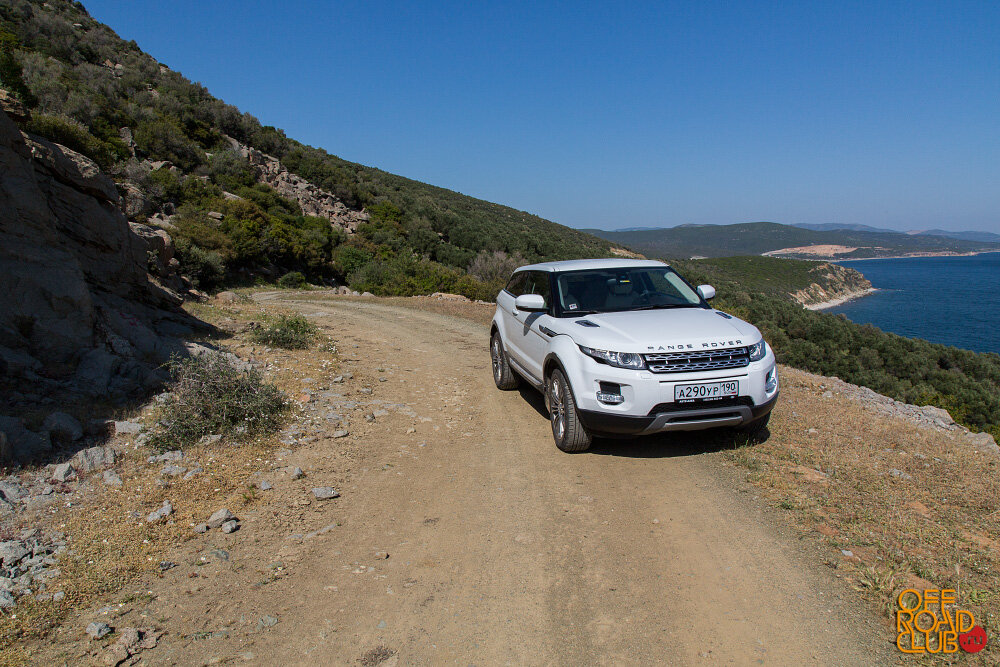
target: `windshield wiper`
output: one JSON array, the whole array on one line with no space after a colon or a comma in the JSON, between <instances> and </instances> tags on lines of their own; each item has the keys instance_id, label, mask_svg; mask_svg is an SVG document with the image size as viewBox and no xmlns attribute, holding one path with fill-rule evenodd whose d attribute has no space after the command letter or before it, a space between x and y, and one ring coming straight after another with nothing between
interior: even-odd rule
<instances>
[{"instance_id":1,"label":"windshield wiper","mask_svg":"<svg viewBox=\"0 0 1000 667\"><path fill-rule=\"evenodd\" d=\"M697 306L697 304L658 304L656 305L647 305L629 309L631 311L649 310L658 309L688 308Z\"/></svg>"}]
</instances>

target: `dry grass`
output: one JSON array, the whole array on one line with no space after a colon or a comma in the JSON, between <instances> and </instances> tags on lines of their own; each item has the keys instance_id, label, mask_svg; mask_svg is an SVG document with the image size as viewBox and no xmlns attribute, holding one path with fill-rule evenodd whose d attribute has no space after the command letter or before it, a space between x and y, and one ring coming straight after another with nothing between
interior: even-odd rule
<instances>
[{"instance_id":1,"label":"dry grass","mask_svg":"<svg viewBox=\"0 0 1000 667\"><path fill-rule=\"evenodd\" d=\"M993 638L1000 637L1000 509L1000 483L997 458L974 451L946 433L924 429L865 410L861 405L841 397L822 398L825 388L810 376L787 368L783 370L783 399L771 423L772 437L763 443L726 452L730 461L748 470L746 477L779 506L793 511L800 524L837 549L830 561L853 586L867 593L876 606L888 612L894 610L896 595L905 588L955 588L962 603ZM977 658L991 663L989 648Z\"/></svg>"},{"instance_id":2,"label":"dry grass","mask_svg":"<svg viewBox=\"0 0 1000 667\"><path fill-rule=\"evenodd\" d=\"M64 555L59 562L61 576L50 583L48 591L64 590L66 597L60 602L36 602L23 598L11 613L0 613L0 666L32 664L33 645L50 641L53 630L75 613L103 605L133 602L145 593L130 589L140 577L159 571L159 563L195 536L191 527L206 520L213 511L225 506L238 515L261 499L248 484L253 473L267 465L281 445L275 435L254 439L240 447L195 445L185 449L184 467L192 468L196 461L204 471L191 479L167 478L164 486L159 474L163 464L146 464L147 456L158 453L147 447L125 446L126 454L115 467L124 482L119 488L102 485L99 471L90 478L91 489L74 497L72 506L54 505L44 522L65 533L72 555ZM316 350L275 350L265 353L262 346L250 342L247 333L235 334L224 332L213 340L269 368L268 378L295 398L305 367L315 377L323 374L316 370ZM201 318L225 329L240 329L250 321L277 311L246 302L229 307L188 303L188 309ZM147 524L146 516L166 500L175 508L167 523ZM325 360L321 364L331 376L335 370L330 340L324 339L320 344ZM142 419L139 408L119 413L122 418Z\"/></svg>"}]
</instances>

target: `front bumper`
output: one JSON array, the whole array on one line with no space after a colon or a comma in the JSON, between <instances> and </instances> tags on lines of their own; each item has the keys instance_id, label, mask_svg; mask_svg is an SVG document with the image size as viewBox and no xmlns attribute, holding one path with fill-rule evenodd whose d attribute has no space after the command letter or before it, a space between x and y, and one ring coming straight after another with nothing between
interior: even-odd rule
<instances>
[{"instance_id":1,"label":"front bumper","mask_svg":"<svg viewBox=\"0 0 1000 667\"><path fill-rule=\"evenodd\" d=\"M588 357L567 365L567 375L573 388L580 420L588 431L601 435L639 435L667 431L687 431L746 424L767 415L777 402L778 393L776 359L769 347L766 356L761 360L742 368L669 374L620 369L601 364ZM678 384L696 384L735 380L739 386L737 398L691 403L674 402L674 387ZM619 384L622 401L617 404L608 404L599 399L601 383ZM776 383L772 389L768 387L767 378L774 371Z\"/></svg>"},{"instance_id":2,"label":"front bumper","mask_svg":"<svg viewBox=\"0 0 1000 667\"><path fill-rule=\"evenodd\" d=\"M697 407L687 404L661 410L646 416L636 416L617 414L601 411L577 410L578 417L588 431L597 435L632 436L671 431L690 431L747 424L766 415L774 408L780 392L776 392L768 401L759 405L754 405L751 400L708 402Z\"/></svg>"}]
</instances>

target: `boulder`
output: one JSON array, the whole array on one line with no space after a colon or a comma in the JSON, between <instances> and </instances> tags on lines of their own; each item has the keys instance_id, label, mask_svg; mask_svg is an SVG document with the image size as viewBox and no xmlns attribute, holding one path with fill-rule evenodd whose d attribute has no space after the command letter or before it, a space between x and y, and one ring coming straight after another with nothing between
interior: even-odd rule
<instances>
[{"instance_id":1,"label":"boulder","mask_svg":"<svg viewBox=\"0 0 1000 667\"><path fill-rule=\"evenodd\" d=\"M970 432L965 434L966 440L974 447L978 450L995 454L1000 454L1000 448L995 441L994 437L990 434L985 432L975 433Z\"/></svg>"},{"instance_id":2,"label":"boulder","mask_svg":"<svg viewBox=\"0 0 1000 667\"><path fill-rule=\"evenodd\" d=\"M235 293L230 291L225 291L218 293L215 297L216 302L224 304L232 304L237 303L241 300L239 296Z\"/></svg>"},{"instance_id":3,"label":"boulder","mask_svg":"<svg viewBox=\"0 0 1000 667\"><path fill-rule=\"evenodd\" d=\"M58 442L65 443L70 443L79 440L83 435L83 428L79 421L70 415L62 412L53 412L47 416L43 423L43 428L48 432L51 439Z\"/></svg>"},{"instance_id":4,"label":"boulder","mask_svg":"<svg viewBox=\"0 0 1000 667\"><path fill-rule=\"evenodd\" d=\"M206 524L210 529L218 528L227 522L237 520L237 518L229 509L220 509L211 515Z\"/></svg>"},{"instance_id":5,"label":"boulder","mask_svg":"<svg viewBox=\"0 0 1000 667\"><path fill-rule=\"evenodd\" d=\"M71 460L75 468L82 473L88 473L105 468L109 467L114 464L116 456L114 449L108 446L98 446L82 450L76 453Z\"/></svg>"},{"instance_id":6,"label":"boulder","mask_svg":"<svg viewBox=\"0 0 1000 667\"><path fill-rule=\"evenodd\" d=\"M77 476L76 471L72 464L68 462L54 466L51 476L50 477L50 481L57 482L66 482L74 480Z\"/></svg>"},{"instance_id":7,"label":"boulder","mask_svg":"<svg viewBox=\"0 0 1000 667\"><path fill-rule=\"evenodd\" d=\"M52 448L48 434L39 434L26 429L22 420L12 417L0 416L0 432L4 433L7 444L6 449L9 457L8 461L27 461L48 453Z\"/></svg>"}]
</instances>

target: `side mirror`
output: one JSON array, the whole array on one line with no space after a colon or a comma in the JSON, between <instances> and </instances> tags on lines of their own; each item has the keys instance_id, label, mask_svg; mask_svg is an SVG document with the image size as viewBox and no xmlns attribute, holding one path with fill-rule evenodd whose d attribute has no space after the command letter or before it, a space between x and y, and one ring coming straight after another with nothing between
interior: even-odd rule
<instances>
[{"instance_id":1,"label":"side mirror","mask_svg":"<svg viewBox=\"0 0 1000 667\"><path fill-rule=\"evenodd\" d=\"M701 297L707 301L713 299L716 295L716 291L714 287L710 285L701 285L697 287L697 291Z\"/></svg>"},{"instance_id":2,"label":"side mirror","mask_svg":"<svg viewBox=\"0 0 1000 667\"><path fill-rule=\"evenodd\" d=\"M516 297L514 306L518 310L533 312L545 311L548 309L543 296L536 294L525 294Z\"/></svg>"}]
</instances>

